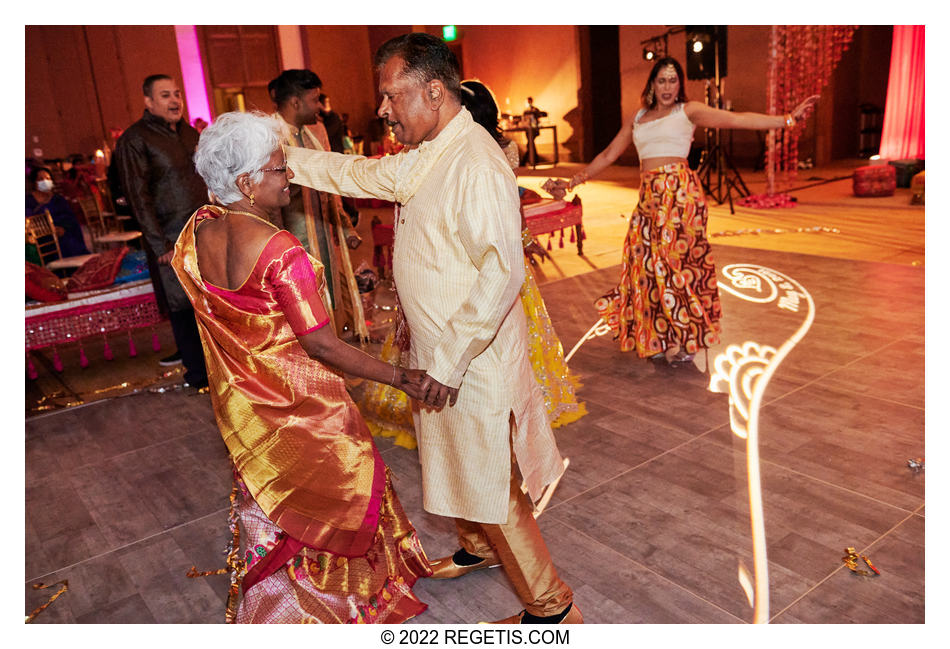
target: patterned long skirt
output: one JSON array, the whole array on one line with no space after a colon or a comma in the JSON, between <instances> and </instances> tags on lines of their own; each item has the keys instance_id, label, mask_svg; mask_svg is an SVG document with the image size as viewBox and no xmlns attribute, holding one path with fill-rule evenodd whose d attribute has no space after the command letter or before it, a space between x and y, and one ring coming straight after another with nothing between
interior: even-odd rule
<instances>
[{"instance_id":1,"label":"patterned long skirt","mask_svg":"<svg viewBox=\"0 0 950 649\"><path fill-rule=\"evenodd\" d=\"M376 538L366 555L348 558L304 546L279 569L251 586L244 594L237 612L236 623L400 623L424 611L427 607L411 590L417 578L431 575L431 568L414 529L405 514L392 488L388 469ZM271 521L239 482L244 497L237 510L241 527L241 549L249 570L271 552L277 552L285 533Z\"/></svg>"},{"instance_id":2,"label":"patterned long skirt","mask_svg":"<svg viewBox=\"0 0 950 649\"><path fill-rule=\"evenodd\" d=\"M640 357L651 357L676 346L690 354L719 343L721 309L714 261L706 235L707 207L698 176L684 163L675 163L643 173L637 210L631 218L624 244L621 276L617 287L596 301L595 308L614 331L622 352L636 350Z\"/></svg>"}]
</instances>

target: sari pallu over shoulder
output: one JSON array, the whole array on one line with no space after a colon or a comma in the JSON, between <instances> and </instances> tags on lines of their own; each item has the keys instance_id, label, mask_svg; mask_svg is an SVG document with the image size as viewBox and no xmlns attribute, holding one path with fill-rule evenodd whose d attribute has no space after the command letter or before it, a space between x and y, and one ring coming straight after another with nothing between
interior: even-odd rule
<instances>
[{"instance_id":1,"label":"sari pallu over shoulder","mask_svg":"<svg viewBox=\"0 0 950 649\"><path fill-rule=\"evenodd\" d=\"M245 283L235 291L214 287L203 280L198 267L195 230L201 220L220 217L227 210L216 206L204 206L189 219L176 245L172 265L193 305L206 356L214 415L236 470L265 514L292 538L306 546L352 558L366 553L376 533L385 485L385 466L366 426L346 390L342 376L307 355L268 286L267 277L277 276L285 252L300 244L291 234L276 229ZM323 276L319 263L310 258L319 282Z\"/></svg>"}]
</instances>

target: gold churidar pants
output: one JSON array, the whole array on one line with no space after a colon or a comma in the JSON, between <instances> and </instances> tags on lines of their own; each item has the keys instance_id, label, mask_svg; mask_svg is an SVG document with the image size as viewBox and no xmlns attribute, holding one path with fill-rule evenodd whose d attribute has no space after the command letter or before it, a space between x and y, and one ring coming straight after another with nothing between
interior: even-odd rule
<instances>
[{"instance_id":1,"label":"gold churidar pants","mask_svg":"<svg viewBox=\"0 0 950 649\"><path fill-rule=\"evenodd\" d=\"M508 518L506 524L490 524L473 522L458 518L455 519L461 547L471 554L487 558L494 563L500 563L514 586L516 592L528 613L538 616L549 616L562 612L573 600L572 590L558 577L557 572L533 514L533 508L529 499L521 490L522 480L513 453Z\"/></svg>"}]
</instances>

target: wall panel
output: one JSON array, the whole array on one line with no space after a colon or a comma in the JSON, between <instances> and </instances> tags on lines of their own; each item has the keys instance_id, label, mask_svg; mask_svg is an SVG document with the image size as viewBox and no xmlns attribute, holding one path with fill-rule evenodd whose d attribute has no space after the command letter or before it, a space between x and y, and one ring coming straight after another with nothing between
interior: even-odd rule
<instances>
[{"instance_id":1,"label":"wall panel","mask_svg":"<svg viewBox=\"0 0 950 649\"><path fill-rule=\"evenodd\" d=\"M303 30L306 41L305 49L308 53L309 67L319 76L323 84L323 92L329 96L333 110L339 114L348 113L349 117L348 124L354 133L367 134L371 120L375 119L376 103L376 84L372 63L373 52L370 48L369 28L365 26L342 26L308 25Z\"/></svg>"},{"instance_id":2,"label":"wall panel","mask_svg":"<svg viewBox=\"0 0 950 649\"><path fill-rule=\"evenodd\" d=\"M458 31L463 53L463 67L465 76L479 79L493 90L501 112L520 114L525 109L527 96L533 97L534 105L549 114L544 123L556 124L560 143L572 138L573 130L568 121L577 107L578 59L574 26L527 26L509 25L469 26L459 25ZM553 150L550 131L545 131L536 140L539 154L548 158ZM524 149L524 135L518 135L517 140ZM567 150L561 147L561 156L567 156Z\"/></svg>"},{"instance_id":3,"label":"wall panel","mask_svg":"<svg viewBox=\"0 0 950 649\"><path fill-rule=\"evenodd\" d=\"M181 80L174 26L98 25L25 26L26 74L25 155L30 156L37 143L47 158L61 158L73 153L91 155L113 128L123 129L139 118L144 108L140 84L148 74L165 73ZM557 126L560 143L575 141L575 128L580 129L578 98L580 53L574 25L458 25L458 44L464 76L480 78L495 91L502 111L520 113L529 94ZM823 98L816 119L810 120L802 146L803 157L814 156L817 164L855 155L858 104L868 102L883 105L887 82L891 30L889 26L861 26ZM305 60L321 77L336 111L350 113L352 130L368 134L377 103L372 54L387 39L412 30L414 26L326 26L312 25L301 28ZM730 68L725 78L725 97L736 111L765 111L769 26L729 26L728 57ZM205 61L216 77L242 84L253 82L249 102L266 111L273 110L263 88L281 69L273 26L245 27L253 47L237 46L212 48ZM642 59L641 40L666 32L667 25L626 25L619 28L622 114L626 117L639 107L639 95L652 64ZM762 139L757 132L735 131L728 136L737 165L754 165L762 152ZM669 52L682 61L686 58L684 33L669 36ZM691 99L703 101L705 83L688 80L686 88ZM549 133L537 138L541 155L550 154ZM419 26L430 33L441 34L441 26ZM632 148L621 161L636 163ZM271 39L273 48L256 47Z\"/></svg>"},{"instance_id":4,"label":"wall panel","mask_svg":"<svg viewBox=\"0 0 950 649\"><path fill-rule=\"evenodd\" d=\"M150 74L161 72L179 79L181 75L173 26L26 26L26 157L32 156L34 134L38 139L47 159L63 158L72 154L91 155L102 146L111 128L123 129L139 118L144 107L141 85L143 79Z\"/></svg>"}]
</instances>

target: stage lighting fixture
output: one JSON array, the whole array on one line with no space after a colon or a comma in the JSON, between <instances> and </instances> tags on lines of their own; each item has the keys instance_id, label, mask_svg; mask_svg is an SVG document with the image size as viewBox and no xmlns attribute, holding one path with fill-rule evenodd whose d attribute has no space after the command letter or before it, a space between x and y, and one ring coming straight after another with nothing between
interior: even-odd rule
<instances>
[{"instance_id":1,"label":"stage lighting fixture","mask_svg":"<svg viewBox=\"0 0 950 649\"><path fill-rule=\"evenodd\" d=\"M687 79L696 80L709 79L727 76L727 27L710 25L700 26L693 26L687 25L685 29L686 33L686 67Z\"/></svg>"},{"instance_id":2,"label":"stage lighting fixture","mask_svg":"<svg viewBox=\"0 0 950 649\"><path fill-rule=\"evenodd\" d=\"M654 61L668 55L668 35L673 32L668 32L664 34L646 39L640 42L642 47L643 58L647 61Z\"/></svg>"},{"instance_id":3,"label":"stage lighting fixture","mask_svg":"<svg viewBox=\"0 0 950 649\"><path fill-rule=\"evenodd\" d=\"M659 58L666 56L667 44L665 35L656 37L640 42L643 47L643 58L648 61L653 61Z\"/></svg>"}]
</instances>

